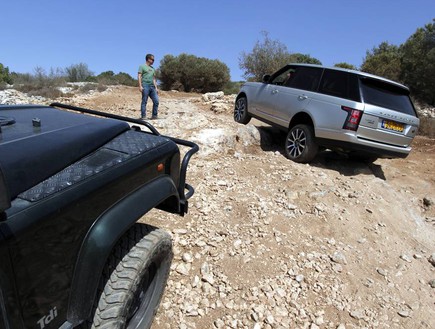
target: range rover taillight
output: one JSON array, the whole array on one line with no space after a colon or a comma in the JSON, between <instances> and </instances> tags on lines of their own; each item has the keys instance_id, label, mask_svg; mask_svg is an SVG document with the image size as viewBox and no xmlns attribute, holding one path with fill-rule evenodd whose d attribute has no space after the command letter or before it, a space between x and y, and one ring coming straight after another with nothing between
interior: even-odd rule
<instances>
[{"instance_id":1,"label":"range rover taillight","mask_svg":"<svg viewBox=\"0 0 435 329\"><path fill-rule=\"evenodd\" d=\"M343 126L343 130L344 129L356 131L360 122L362 115L363 111L343 106L342 105L341 109L349 113L348 114Z\"/></svg>"}]
</instances>

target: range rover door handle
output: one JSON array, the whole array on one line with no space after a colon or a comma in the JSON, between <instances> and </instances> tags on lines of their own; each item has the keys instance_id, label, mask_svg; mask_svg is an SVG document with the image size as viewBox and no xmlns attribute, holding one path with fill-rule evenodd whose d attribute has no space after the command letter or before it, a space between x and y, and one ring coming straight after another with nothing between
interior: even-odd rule
<instances>
[{"instance_id":1,"label":"range rover door handle","mask_svg":"<svg viewBox=\"0 0 435 329\"><path fill-rule=\"evenodd\" d=\"M304 100L308 98L306 95L299 95L298 97L298 101L299 99L300 101Z\"/></svg>"},{"instance_id":2,"label":"range rover door handle","mask_svg":"<svg viewBox=\"0 0 435 329\"><path fill-rule=\"evenodd\" d=\"M277 94L278 92L278 90L276 89L274 90L272 90L272 94Z\"/></svg>"}]
</instances>

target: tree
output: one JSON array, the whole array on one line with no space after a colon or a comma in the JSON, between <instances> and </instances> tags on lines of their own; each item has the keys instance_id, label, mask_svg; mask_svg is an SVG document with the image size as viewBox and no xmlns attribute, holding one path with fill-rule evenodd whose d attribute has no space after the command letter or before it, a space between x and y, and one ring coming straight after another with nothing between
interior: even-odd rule
<instances>
[{"instance_id":1,"label":"tree","mask_svg":"<svg viewBox=\"0 0 435 329\"><path fill-rule=\"evenodd\" d=\"M424 28L420 28L401 46L402 58L401 66L402 68L402 72L401 76L405 84L409 86L413 93L414 93L425 101L432 105L435 105L435 18L431 24L427 24Z\"/></svg>"},{"instance_id":2,"label":"tree","mask_svg":"<svg viewBox=\"0 0 435 329\"><path fill-rule=\"evenodd\" d=\"M35 71L34 75L37 84L42 85L48 80L47 75L45 69L39 66L37 66L36 68L35 66L34 73Z\"/></svg>"},{"instance_id":3,"label":"tree","mask_svg":"<svg viewBox=\"0 0 435 329\"><path fill-rule=\"evenodd\" d=\"M278 40L271 40L267 32L262 32L264 38L263 42L257 41L251 53L242 52L239 61L239 67L245 71L244 76L247 80L254 81L260 81L265 74L270 74L276 71L285 65L291 63L300 63L317 64L321 65L321 63L318 59L314 58L307 54L295 53L289 53L286 46Z\"/></svg>"},{"instance_id":4,"label":"tree","mask_svg":"<svg viewBox=\"0 0 435 329\"><path fill-rule=\"evenodd\" d=\"M358 68L353 65L345 62L342 62L334 64L334 67L336 67L352 70L358 70L356 69Z\"/></svg>"},{"instance_id":5,"label":"tree","mask_svg":"<svg viewBox=\"0 0 435 329\"><path fill-rule=\"evenodd\" d=\"M374 47L371 51L367 51L361 67L361 71L373 74L390 79L396 81L400 81L401 69L401 54L398 46L392 45L387 42L382 42L378 47Z\"/></svg>"},{"instance_id":6,"label":"tree","mask_svg":"<svg viewBox=\"0 0 435 329\"><path fill-rule=\"evenodd\" d=\"M87 64L83 63L78 63L80 64L75 64L70 66L65 69L66 72L68 77L68 81L73 82L77 82L86 81L89 77L93 76L93 72L91 72L88 68Z\"/></svg>"},{"instance_id":7,"label":"tree","mask_svg":"<svg viewBox=\"0 0 435 329\"><path fill-rule=\"evenodd\" d=\"M184 53L176 57L172 55L165 55L160 63L160 67L158 71L158 78L161 83L161 89L166 90L175 89L190 92L190 91L205 92L222 90L230 80L229 68L223 63L218 60L213 60Z\"/></svg>"},{"instance_id":8,"label":"tree","mask_svg":"<svg viewBox=\"0 0 435 329\"><path fill-rule=\"evenodd\" d=\"M321 61L315 58L310 56L309 54L293 53L289 55L289 62L294 63L302 63L311 64L322 65Z\"/></svg>"},{"instance_id":9,"label":"tree","mask_svg":"<svg viewBox=\"0 0 435 329\"><path fill-rule=\"evenodd\" d=\"M176 57L172 55L165 55L160 63L160 67L157 71L157 76L161 83L161 87L163 90L180 89L181 85L181 68L179 64L179 57L183 55Z\"/></svg>"},{"instance_id":10,"label":"tree","mask_svg":"<svg viewBox=\"0 0 435 329\"><path fill-rule=\"evenodd\" d=\"M49 77L55 79L64 79L66 75L64 69L58 67L56 68L52 68L51 66L50 70Z\"/></svg>"},{"instance_id":11,"label":"tree","mask_svg":"<svg viewBox=\"0 0 435 329\"><path fill-rule=\"evenodd\" d=\"M4 66L1 62L0 65L0 84L4 83L8 84L12 84L13 83L12 78L9 72L9 68Z\"/></svg>"},{"instance_id":12,"label":"tree","mask_svg":"<svg viewBox=\"0 0 435 329\"><path fill-rule=\"evenodd\" d=\"M290 55L285 45L279 41L270 39L268 32L264 31L262 33L264 38L263 42L257 41L251 53L242 52L239 61L239 66L244 72L243 77L252 81L260 81L265 74L271 74L286 64L291 62Z\"/></svg>"}]
</instances>

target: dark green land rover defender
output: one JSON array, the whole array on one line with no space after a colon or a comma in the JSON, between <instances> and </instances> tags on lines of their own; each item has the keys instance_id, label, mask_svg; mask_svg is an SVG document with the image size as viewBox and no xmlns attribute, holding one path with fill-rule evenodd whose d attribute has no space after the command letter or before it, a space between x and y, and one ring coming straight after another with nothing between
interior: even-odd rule
<instances>
[{"instance_id":1,"label":"dark green land rover defender","mask_svg":"<svg viewBox=\"0 0 435 329\"><path fill-rule=\"evenodd\" d=\"M188 200L195 191L185 182L188 163L191 157L198 149L197 145L187 141L160 135L154 127L146 122L62 104L54 103L49 106L25 105L0 107L0 329L32 328L39 329L62 328L146 328L150 327L165 287L172 259L172 244L170 235L159 228L137 222L149 210L156 208L183 216L188 210ZM181 160L179 144L187 150Z\"/></svg>"}]
</instances>

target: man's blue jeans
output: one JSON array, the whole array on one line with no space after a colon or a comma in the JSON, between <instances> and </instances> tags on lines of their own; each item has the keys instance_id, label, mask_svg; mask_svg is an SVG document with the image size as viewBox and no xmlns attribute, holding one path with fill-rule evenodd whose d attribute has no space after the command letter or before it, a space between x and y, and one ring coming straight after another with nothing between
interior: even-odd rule
<instances>
[{"instance_id":1,"label":"man's blue jeans","mask_svg":"<svg viewBox=\"0 0 435 329\"><path fill-rule=\"evenodd\" d=\"M141 110L141 117L145 117L146 115L146 108L148 97L150 97L153 103L152 114L153 117L158 115L159 98L157 92L157 91L154 85L145 85L144 84L142 93Z\"/></svg>"}]
</instances>

